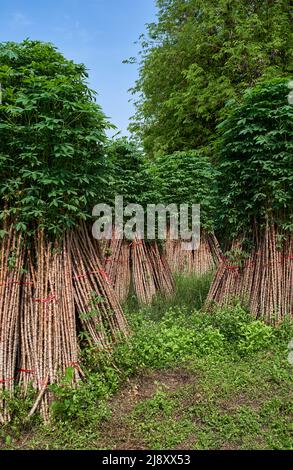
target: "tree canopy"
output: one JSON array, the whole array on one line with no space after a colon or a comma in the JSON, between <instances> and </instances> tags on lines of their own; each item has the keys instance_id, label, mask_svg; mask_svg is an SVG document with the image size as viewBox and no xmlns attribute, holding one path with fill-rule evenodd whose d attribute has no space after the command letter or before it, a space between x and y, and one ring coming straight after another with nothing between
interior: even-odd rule
<instances>
[{"instance_id":1,"label":"tree canopy","mask_svg":"<svg viewBox=\"0 0 293 470\"><path fill-rule=\"evenodd\" d=\"M2 102L0 106L0 168L1 178L0 185L1 217L8 216L16 225L17 229L32 230L36 224L50 232L56 233L64 230L89 215L102 186L102 173L104 161L104 153L103 146L106 140L105 129L109 126L101 109L95 102L95 94L87 85L87 72L85 66L66 59L53 45L35 41L26 40L19 44L10 42L0 44L0 82L2 86Z\"/></svg>"},{"instance_id":2,"label":"tree canopy","mask_svg":"<svg viewBox=\"0 0 293 470\"><path fill-rule=\"evenodd\" d=\"M254 0L249 1L227 0L157 0L158 12L157 22L148 25L148 35L142 38L142 46L139 78L132 91L137 96L136 105L136 113L130 128L139 137L148 155L168 153L200 147L207 144L214 132L226 101L240 95L243 90L254 85L262 75L269 78L286 74L292 68L291 43L292 2L285 0Z\"/></svg>"}]
</instances>

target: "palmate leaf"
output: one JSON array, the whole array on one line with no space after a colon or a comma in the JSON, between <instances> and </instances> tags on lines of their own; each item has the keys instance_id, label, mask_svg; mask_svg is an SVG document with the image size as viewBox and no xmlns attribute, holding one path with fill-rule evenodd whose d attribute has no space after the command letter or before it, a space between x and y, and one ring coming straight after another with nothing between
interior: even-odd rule
<instances>
[{"instance_id":1,"label":"palmate leaf","mask_svg":"<svg viewBox=\"0 0 293 470\"><path fill-rule=\"evenodd\" d=\"M15 116L16 116L23 113L26 110L23 108L19 107L10 105L5 107L5 111L8 115Z\"/></svg>"},{"instance_id":2,"label":"palmate leaf","mask_svg":"<svg viewBox=\"0 0 293 470\"><path fill-rule=\"evenodd\" d=\"M18 232L19 231L25 232L27 229L26 223L25 225L23 222L19 222L15 224L15 228Z\"/></svg>"},{"instance_id":3,"label":"palmate leaf","mask_svg":"<svg viewBox=\"0 0 293 470\"><path fill-rule=\"evenodd\" d=\"M268 213L280 225L285 227L293 209L293 187L292 183L293 169L293 152L289 142L293 143L293 106L288 106L288 79L282 78L261 83L256 87L245 94L242 103L233 105L227 118L219 127L219 136L216 145L220 175L219 182L219 190L221 197L221 217L222 229L235 234L244 229L250 230L254 223L263 224ZM238 217L231 219L230 213L236 208ZM264 116L262 122L258 121L260 114Z\"/></svg>"},{"instance_id":4,"label":"palmate leaf","mask_svg":"<svg viewBox=\"0 0 293 470\"><path fill-rule=\"evenodd\" d=\"M6 58L10 60L11 61L18 59L18 55L17 54L13 49L5 48L4 45L1 45L0 50L0 61L2 57L2 59L6 59Z\"/></svg>"},{"instance_id":5,"label":"palmate leaf","mask_svg":"<svg viewBox=\"0 0 293 470\"><path fill-rule=\"evenodd\" d=\"M42 225L47 231L62 232L68 226L78 222L81 217L86 218L103 191L101 177L104 171L104 152L103 147L106 140L105 130L109 125L99 105L95 104L93 92L87 87L85 66L65 59L53 45L27 40L21 43L0 43L0 79L4 89L2 106L0 106L0 140L1 144L0 163L1 174L5 177L0 180L0 194L8 201L10 214L14 214L17 218L18 227ZM66 212L71 214L66 220Z\"/></svg>"}]
</instances>

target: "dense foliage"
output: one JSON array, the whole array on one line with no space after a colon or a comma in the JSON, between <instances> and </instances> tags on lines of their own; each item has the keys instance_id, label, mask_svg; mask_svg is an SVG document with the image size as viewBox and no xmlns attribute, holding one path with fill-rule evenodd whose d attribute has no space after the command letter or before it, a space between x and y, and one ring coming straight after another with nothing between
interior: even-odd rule
<instances>
[{"instance_id":1,"label":"dense foliage","mask_svg":"<svg viewBox=\"0 0 293 470\"><path fill-rule=\"evenodd\" d=\"M211 164L208 155L203 151L194 151L176 152L171 155L163 155L151 160L144 156L134 143L128 142L125 138L111 141L106 148L107 162L107 188L105 193L106 201L113 204L115 196L123 196L125 205L131 203L142 204L145 208L146 204L176 204L178 208L180 204L200 204L202 225L206 228L212 228L217 196L217 172Z\"/></svg>"},{"instance_id":2,"label":"dense foliage","mask_svg":"<svg viewBox=\"0 0 293 470\"><path fill-rule=\"evenodd\" d=\"M150 174L148 171L148 163L141 152L134 143L130 142L125 138L122 138L108 142L106 149L107 175L106 184L107 182L105 196L106 202L113 203L116 196L123 196L125 205L134 203L144 205L148 200L149 194L152 190L152 182Z\"/></svg>"},{"instance_id":3,"label":"dense foliage","mask_svg":"<svg viewBox=\"0 0 293 470\"><path fill-rule=\"evenodd\" d=\"M218 162L220 174L219 183L219 191L221 198L220 217L223 229L229 230L230 235L242 232L250 228L256 223L260 225L269 217L285 228L292 230L293 226L292 212L293 204L293 107L288 101L288 80L282 79L277 79L270 81L264 82L257 87L247 90L241 103L229 103L229 117L219 126L220 136L217 146Z\"/></svg>"},{"instance_id":4,"label":"dense foliage","mask_svg":"<svg viewBox=\"0 0 293 470\"><path fill-rule=\"evenodd\" d=\"M290 42L290 22L292 22L292 3L287 0L268 1L210 0L157 0L158 18L156 22L149 25L147 38L143 36L140 69L140 76L132 92L137 95L136 111L131 128L140 138L148 154L171 153L175 151L196 148L209 142L226 101L239 96L242 90L253 85L264 75L268 78L279 76L287 72L292 64Z\"/></svg>"},{"instance_id":5,"label":"dense foliage","mask_svg":"<svg viewBox=\"0 0 293 470\"><path fill-rule=\"evenodd\" d=\"M35 224L45 227L47 231L56 233L74 225L76 221L87 217L95 201L96 192L101 191L101 174L103 159L102 145L105 140L105 130L108 125L100 107L95 103L94 92L88 88L86 67L65 59L54 46L36 41L26 40L20 44L8 42L0 44L0 80L2 87L2 104L0 104L0 190L2 219L5 212L15 222L18 229L32 230Z\"/></svg>"},{"instance_id":6,"label":"dense foliage","mask_svg":"<svg viewBox=\"0 0 293 470\"><path fill-rule=\"evenodd\" d=\"M175 204L179 207L180 204L201 204L201 225L206 228L211 228L213 224L214 215L217 193L216 171L203 151L183 151L168 155L158 156L151 165L151 172L153 176L154 186L155 190L154 195L157 203L170 204Z\"/></svg>"}]
</instances>

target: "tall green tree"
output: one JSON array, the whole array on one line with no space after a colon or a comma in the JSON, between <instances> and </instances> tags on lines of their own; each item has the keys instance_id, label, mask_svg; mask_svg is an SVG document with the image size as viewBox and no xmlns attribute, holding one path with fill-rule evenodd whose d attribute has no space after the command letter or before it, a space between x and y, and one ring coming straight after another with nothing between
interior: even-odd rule
<instances>
[{"instance_id":1,"label":"tall green tree","mask_svg":"<svg viewBox=\"0 0 293 470\"><path fill-rule=\"evenodd\" d=\"M214 132L216 124L221 115L225 102L238 96L245 89L254 85L261 76L269 78L286 74L292 67L292 1L284 0L157 0L158 20L148 26L148 35L142 38L142 46L139 78L132 91L137 97L135 115L130 129L141 139L147 154L166 153L200 147L207 144Z\"/></svg>"},{"instance_id":2,"label":"tall green tree","mask_svg":"<svg viewBox=\"0 0 293 470\"><path fill-rule=\"evenodd\" d=\"M35 41L26 40L21 43L0 43L0 81L2 89L2 101L0 105L0 217L9 216L19 230L33 230L36 225L43 227L49 232L56 233L73 226L77 221L88 217L101 192L103 185L104 151L103 147L106 140L105 129L109 126L101 109L96 103L94 92L87 86L87 72L85 66L66 59L53 45Z\"/></svg>"}]
</instances>

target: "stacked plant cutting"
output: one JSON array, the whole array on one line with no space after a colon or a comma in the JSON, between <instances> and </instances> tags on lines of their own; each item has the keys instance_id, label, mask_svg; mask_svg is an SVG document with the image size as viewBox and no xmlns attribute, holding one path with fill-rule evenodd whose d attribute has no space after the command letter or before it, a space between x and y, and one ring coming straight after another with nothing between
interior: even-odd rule
<instances>
[{"instance_id":1,"label":"stacked plant cutting","mask_svg":"<svg viewBox=\"0 0 293 470\"><path fill-rule=\"evenodd\" d=\"M117 229L113 227L111 240L101 243L101 248L105 270L109 276L120 301L125 301L132 290L140 304L150 304L157 294L168 296L174 292L174 280L162 249L158 244L157 238L151 240L147 238L144 220L143 221L142 233L136 233L127 238L118 236ZM125 139L119 139L109 144L107 150L108 180L108 190L105 201L114 206L116 194L123 198L123 206L126 207L129 203L133 208L133 213L138 204L145 210L149 201L153 203L154 187L154 182L149 170L149 163L133 143L128 143ZM136 232L140 229L134 224ZM133 215L130 208L129 216Z\"/></svg>"},{"instance_id":2,"label":"stacked plant cutting","mask_svg":"<svg viewBox=\"0 0 293 470\"><path fill-rule=\"evenodd\" d=\"M0 44L0 79L3 89L3 101L0 107L0 131L1 147L0 170L2 178L0 184L1 209L0 334L0 389L5 392L1 397L0 421L4 422L9 419L6 403L18 383L25 394L31 381L38 394L32 413L39 407L45 419L49 419L49 405L52 398L49 385L59 382L67 368L73 368L72 385L77 384L83 375L79 362L80 332L84 333L81 339L101 349L109 348L111 344L127 333L127 324L115 293L101 264L87 226L91 207L101 190L105 130L108 125L100 108L94 101L94 95L86 83L87 74L85 67L67 60L51 45L27 40L20 44L8 43Z\"/></svg>"},{"instance_id":3,"label":"stacked plant cutting","mask_svg":"<svg viewBox=\"0 0 293 470\"><path fill-rule=\"evenodd\" d=\"M226 229L227 239L231 241L231 247L218 269L207 300L207 305L216 302L220 304L228 302L233 297L237 297L247 304L252 314L272 323L281 321L287 314L292 313L293 301L292 205L293 195L293 107L288 101L289 88L287 79L276 79L261 84L246 93L241 104L233 104L228 118L219 126L218 157L216 164L220 172L219 181L221 197L221 212L219 216L222 227Z\"/></svg>"}]
</instances>

